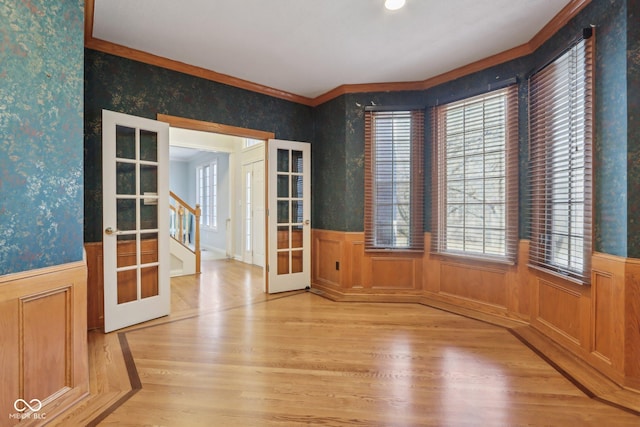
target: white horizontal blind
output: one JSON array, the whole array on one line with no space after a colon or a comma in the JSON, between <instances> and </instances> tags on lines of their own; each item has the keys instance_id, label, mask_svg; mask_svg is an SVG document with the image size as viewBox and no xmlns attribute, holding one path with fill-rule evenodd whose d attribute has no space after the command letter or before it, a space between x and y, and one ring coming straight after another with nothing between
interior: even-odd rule
<instances>
[{"instance_id":1,"label":"white horizontal blind","mask_svg":"<svg viewBox=\"0 0 640 427\"><path fill-rule=\"evenodd\" d=\"M365 250L386 249L411 250L424 250L423 206L424 194L423 154L424 136L424 113L421 109L410 111L366 111L365 116Z\"/></svg>"},{"instance_id":2,"label":"white horizontal blind","mask_svg":"<svg viewBox=\"0 0 640 427\"><path fill-rule=\"evenodd\" d=\"M436 107L433 116L434 139L433 172L434 198L432 251L440 253L479 258L511 263L516 259L518 234L518 157L517 84L506 88Z\"/></svg>"},{"instance_id":3,"label":"white horizontal blind","mask_svg":"<svg viewBox=\"0 0 640 427\"><path fill-rule=\"evenodd\" d=\"M579 42L553 62L531 77L530 82L530 231L531 238L530 265L554 272L582 284L590 284L590 273L592 213L592 53L592 38Z\"/></svg>"}]
</instances>

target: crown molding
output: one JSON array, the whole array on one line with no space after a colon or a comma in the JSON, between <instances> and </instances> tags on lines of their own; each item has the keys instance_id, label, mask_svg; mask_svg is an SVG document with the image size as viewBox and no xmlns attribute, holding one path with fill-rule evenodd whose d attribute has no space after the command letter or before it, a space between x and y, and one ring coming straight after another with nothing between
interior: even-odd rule
<instances>
[{"instance_id":1,"label":"crown molding","mask_svg":"<svg viewBox=\"0 0 640 427\"><path fill-rule=\"evenodd\" d=\"M312 99L238 78L196 66L190 65L185 63L124 46L91 37L87 39L85 36L85 47L102 52L156 66L235 87L305 105L311 105Z\"/></svg>"},{"instance_id":2,"label":"crown molding","mask_svg":"<svg viewBox=\"0 0 640 427\"><path fill-rule=\"evenodd\" d=\"M85 0L85 46L91 49L183 73L281 99L313 107L320 105L344 94L375 92L424 90L438 85L532 53L564 26L584 8L589 4L592 0L572 0L528 42L516 47L425 80L420 81L356 84L341 85L315 98L310 98L298 95L196 66L191 65L99 39L93 38L94 0Z\"/></svg>"}]
</instances>

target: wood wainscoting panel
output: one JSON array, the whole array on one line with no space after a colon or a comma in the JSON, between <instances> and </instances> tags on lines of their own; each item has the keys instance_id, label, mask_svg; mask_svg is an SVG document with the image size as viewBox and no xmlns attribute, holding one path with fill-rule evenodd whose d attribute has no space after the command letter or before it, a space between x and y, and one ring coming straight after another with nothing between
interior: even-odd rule
<instances>
[{"instance_id":1,"label":"wood wainscoting panel","mask_svg":"<svg viewBox=\"0 0 640 427\"><path fill-rule=\"evenodd\" d=\"M365 252L364 239L364 233L347 233L346 237L347 251L347 266L341 266L341 268L345 268L345 272L349 273L347 277L349 281L343 285L352 288L363 288L363 261Z\"/></svg>"},{"instance_id":2,"label":"wood wainscoting panel","mask_svg":"<svg viewBox=\"0 0 640 427\"><path fill-rule=\"evenodd\" d=\"M538 309L536 315L536 321L540 323L550 330L558 334L578 346L582 345L583 328L588 327L583 322L583 317L581 314L581 292L566 286L559 285L544 279L538 277L537 284L537 295Z\"/></svg>"},{"instance_id":3,"label":"wood wainscoting panel","mask_svg":"<svg viewBox=\"0 0 640 427\"><path fill-rule=\"evenodd\" d=\"M624 296L625 305L624 314L625 324L624 337L624 365L625 385L640 391L640 259L627 259L626 262L624 285L625 283Z\"/></svg>"},{"instance_id":4,"label":"wood wainscoting panel","mask_svg":"<svg viewBox=\"0 0 640 427\"><path fill-rule=\"evenodd\" d=\"M13 405L16 399L20 397L20 376L15 374L20 371L19 357L17 353L17 346L19 342L19 329L17 326L17 320L19 317L18 304L13 300L5 300L0 303L0 376L2 383L0 387L0 414L3 418L0 425L4 425L5 417L9 414L15 412Z\"/></svg>"},{"instance_id":5,"label":"wood wainscoting panel","mask_svg":"<svg viewBox=\"0 0 640 427\"><path fill-rule=\"evenodd\" d=\"M316 260L316 279L321 282L339 286L341 285L341 278L340 269L346 267L342 261L342 241L336 239L325 237L319 237L316 242L315 258Z\"/></svg>"},{"instance_id":6,"label":"wood wainscoting panel","mask_svg":"<svg viewBox=\"0 0 640 427\"><path fill-rule=\"evenodd\" d=\"M20 298L20 318L19 325L21 340L21 358L23 363L20 395L38 399L43 401L60 392L72 386L72 359L67 357L73 345L71 302L71 287L62 288ZM49 357L40 357L45 354Z\"/></svg>"},{"instance_id":7,"label":"wood wainscoting panel","mask_svg":"<svg viewBox=\"0 0 640 427\"><path fill-rule=\"evenodd\" d=\"M512 316L522 320L529 321L531 317L532 301L532 295L530 283L530 276L528 266L530 243L528 240L520 240L518 247L517 261L515 265L509 267L506 272L507 309Z\"/></svg>"},{"instance_id":8,"label":"wood wainscoting panel","mask_svg":"<svg viewBox=\"0 0 640 427\"><path fill-rule=\"evenodd\" d=\"M621 338L620 334L616 333L614 324L615 302L613 276L609 273L594 271L592 275L593 309L592 322L593 320L593 336L592 341L593 345L592 352L606 363L611 365L611 358L614 357L614 342Z\"/></svg>"},{"instance_id":9,"label":"wood wainscoting panel","mask_svg":"<svg viewBox=\"0 0 640 427\"><path fill-rule=\"evenodd\" d=\"M80 261L72 263L7 275L0 277L0 376L2 383L0 390L0 425L42 425L42 418L47 422L62 414L89 394L87 326L87 296L86 292L87 272L85 263ZM38 412L16 412L14 405L18 398L30 403L36 398L43 404ZM19 420L21 415L26 415L27 419Z\"/></svg>"},{"instance_id":10,"label":"wood wainscoting panel","mask_svg":"<svg viewBox=\"0 0 640 427\"><path fill-rule=\"evenodd\" d=\"M591 346L590 351L591 363L620 383L623 383L624 359L625 337L625 312L619 308L624 305L625 275L625 258L597 252L592 255L592 278L591 293L592 297L591 326Z\"/></svg>"},{"instance_id":11,"label":"wood wainscoting panel","mask_svg":"<svg viewBox=\"0 0 640 427\"><path fill-rule=\"evenodd\" d=\"M87 261L87 326L89 330L96 329L102 329L104 326L104 285L103 258L103 247L102 242L95 242L93 243L85 243L85 249Z\"/></svg>"},{"instance_id":12,"label":"wood wainscoting panel","mask_svg":"<svg viewBox=\"0 0 640 427\"><path fill-rule=\"evenodd\" d=\"M418 258L410 256L369 256L370 272L370 287L374 289L394 289L411 290L420 289L422 280L421 274L422 268L422 257Z\"/></svg>"},{"instance_id":13,"label":"wood wainscoting panel","mask_svg":"<svg viewBox=\"0 0 640 427\"><path fill-rule=\"evenodd\" d=\"M454 263L444 261L440 263L440 293L475 301L481 303L506 308L507 302L506 281L505 270L501 269L488 267Z\"/></svg>"}]
</instances>

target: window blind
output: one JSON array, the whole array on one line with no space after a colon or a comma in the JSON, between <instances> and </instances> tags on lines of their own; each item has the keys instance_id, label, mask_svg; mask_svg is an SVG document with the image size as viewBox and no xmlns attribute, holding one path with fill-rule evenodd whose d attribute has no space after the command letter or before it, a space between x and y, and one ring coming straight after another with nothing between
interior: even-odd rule
<instances>
[{"instance_id":1,"label":"window blind","mask_svg":"<svg viewBox=\"0 0 640 427\"><path fill-rule=\"evenodd\" d=\"M424 199L423 147L424 143L424 113L421 109L408 111L365 111L365 250L385 249L414 250L423 250L424 246L423 207Z\"/></svg>"},{"instance_id":2,"label":"window blind","mask_svg":"<svg viewBox=\"0 0 640 427\"><path fill-rule=\"evenodd\" d=\"M593 56L592 50L593 39L581 40L555 60L530 78L529 86L530 96L530 170L530 265L555 273L582 284L590 284L590 262L592 246L592 114Z\"/></svg>"},{"instance_id":3,"label":"window blind","mask_svg":"<svg viewBox=\"0 0 640 427\"><path fill-rule=\"evenodd\" d=\"M492 260L502 262L515 262L518 238L518 155L517 84L505 88L455 102L436 107L432 115L434 135L433 170L433 224L432 251L439 253Z\"/></svg>"}]
</instances>

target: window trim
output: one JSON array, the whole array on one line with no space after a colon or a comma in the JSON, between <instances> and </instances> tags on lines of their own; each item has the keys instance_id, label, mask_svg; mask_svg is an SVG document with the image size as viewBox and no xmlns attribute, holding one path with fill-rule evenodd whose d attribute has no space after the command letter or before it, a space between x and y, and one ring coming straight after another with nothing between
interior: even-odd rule
<instances>
[{"instance_id":1,"label":"window trim","mask_svg":"<svg viewBox=\"0 0 640 427\"><path fill-rule=\"evenodd\" d=\"M510 265L516 264L517 259L519 232L518 224L519 218L519 171L518 84L510 85L434 107L432 113L433 148L432 161L432 229L431 254L473 261L479 261ZM503 95L506 101L504 122L505 138L504 155L504 224L505 242L504 255L485 253L486 249L482 252L446 249L447 206L447 183L446 170L447 166L445 113L448 109L467 106L480 102L484 103L487 99ZM483 223L482 233L492 229ZM483 193L482 206L488 205ZM469 179L464 173L462 178L465 182ZM487 178L483 170L483 182ZM466 160L466 153L461 157ZM483 161L485 155L483 146ZM461 204L467 206L466 201Z\"/></svg>"},{"instance_id":2,"label":"window trim","mask_svg":"<svg viewBox=\"0 0 640 427\"><path fill-rule=\"evenodd\" d=\"M218 167L217 157L206 162L196 166L196 200L201 208L200 224L201 228L217 231L218 226L217 209L218 202L217 197L217 177ZM201 194L200 171L204 169L208 167L210 171L209 194L210 198L208 208L208 212L205 213L205 207L200 203L201 199ZM209 224L204 224L205 218L209 218Z\"/></svg>"},{"instance_id":3,"label":"window trim","mask_svg":"<svg viewBox=\"0 0 640 427\"><path fill-rule=\"evenodd\" d=\"M376 107L365 109L365 167L364 208L365 252L424 253L424 138L424 124L425 116L423 107ZM376 204L375 196L374 147L376 142L374 126L375 118L393 115L405 113L410 120L410 158L411 164L409 208L410 212L409 237L409 244L403 247L380 245L376 244L375 210Z\"/></svg>"}]
</instances>

